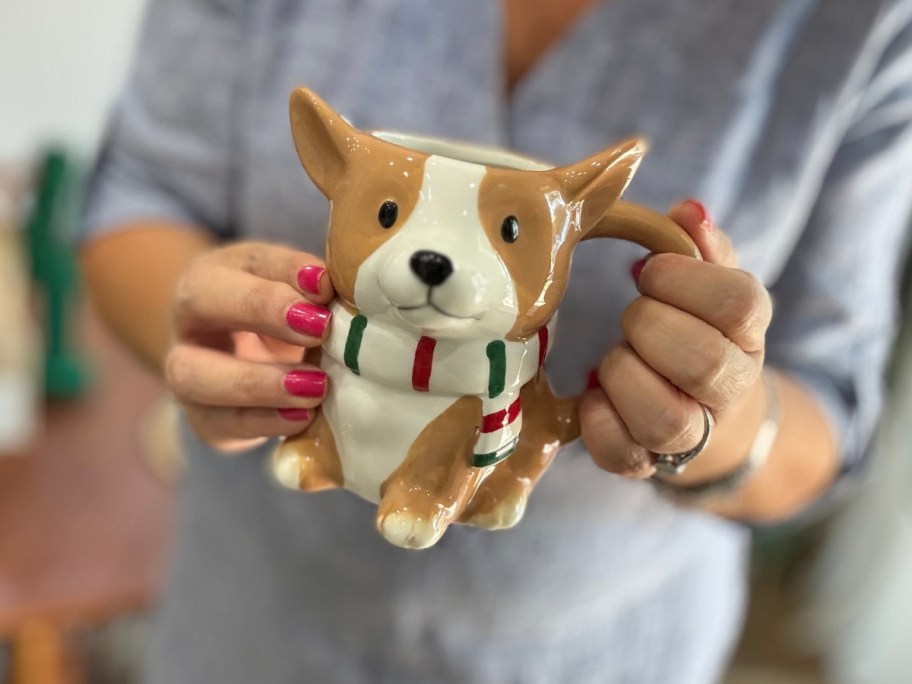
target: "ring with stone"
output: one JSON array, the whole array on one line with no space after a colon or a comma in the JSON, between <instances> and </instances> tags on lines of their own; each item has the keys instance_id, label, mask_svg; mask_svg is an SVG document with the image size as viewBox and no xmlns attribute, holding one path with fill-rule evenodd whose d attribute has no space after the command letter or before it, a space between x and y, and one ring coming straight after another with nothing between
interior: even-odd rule
<instances>
[{"instance_id":1,"label":"ring with stone","mask_svg":"<svg viewBox=\"0 0 912 684\"><path fill-rule=\"evenodd\" d=\"M706 406L700 404L704 418L704 432L702 438L696 446L685 452L670 454L661 454L652 452L655 467L660 473L674 475L681 474L687 465L705 449L709 441L714 423L713 418Z\"/></svg>"}]
</instances>

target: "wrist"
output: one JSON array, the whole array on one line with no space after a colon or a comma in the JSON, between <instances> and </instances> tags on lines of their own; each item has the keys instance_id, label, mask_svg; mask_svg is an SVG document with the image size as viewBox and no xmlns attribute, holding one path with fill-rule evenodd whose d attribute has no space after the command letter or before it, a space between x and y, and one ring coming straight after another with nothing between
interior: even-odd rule
<instances>
[{"instance_id":1,"label":"wrist","mask_svg":"<svg viewBox=\"0 0 912 684\"><path fill-rule=\"evenodd\" d=\"M214 243L210 235L202 229L159 221L142 221L122 225L82 247L81 260L87 286L97 310L109 328L137 357L158 374L162 374L162 362L171 344L171 308L176 284L190 263L200 255L212 249Z\"/></svg>"}]
</instances>

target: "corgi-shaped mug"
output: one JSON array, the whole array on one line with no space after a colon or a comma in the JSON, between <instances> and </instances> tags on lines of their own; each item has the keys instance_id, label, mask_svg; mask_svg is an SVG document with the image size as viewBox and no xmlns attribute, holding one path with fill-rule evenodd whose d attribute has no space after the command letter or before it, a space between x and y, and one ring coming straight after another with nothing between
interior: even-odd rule
<instances>
[{"instance_id":1,"label":"corgi-shaped mug","mask_svg":"<svg viewBox=\"0 0 912 684\"><path fill-rule=\"evenodd\" d=\"M689 236L667 217L620 199L645 151L644 142L634 138L572 165L556 167L503 150L413 135L358 131L310 90L301 88L291 94L291 123L295 147L306 172L332 205L326 253L328 273L336 293L330 331L322 347L308 352L306 361L319 364L329 377L328 394L306 431L281 443L273 457L272 470L281 484L309 492L342 486L378 505L376 527L390 543L411 549L433 546L452 522L492 529L510 528L521 519L531 490L562 446L580 436L575 399L554 396L542 366L552 341L551 326L568 281L572 251L581 240L607 236L633 241L652 251L700 256Z\"/></svg>"}]
</instances>

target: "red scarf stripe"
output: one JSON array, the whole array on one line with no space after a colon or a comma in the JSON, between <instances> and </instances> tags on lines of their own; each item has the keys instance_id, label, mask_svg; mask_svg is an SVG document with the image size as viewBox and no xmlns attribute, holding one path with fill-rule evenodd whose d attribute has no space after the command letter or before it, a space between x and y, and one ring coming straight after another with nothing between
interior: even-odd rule
<instances>
[{"instance_id":1,"label":"red scarf stripe","mask_svg":"<svg viewBox=\"0 0 912 684\"><path fill-rule=\"evenodd\" d=\"M521 411L521 398L517 398L510 406L494 413L485 415L483 421L481 428L481 433L491 433L502 429L516 420Z\"/></svg>"},{"instance_id":2,"label":"red scarf stripe","mask_svg":"<svg viewBox=\"0 0 912 684\"><path fill-rule=\"evenodd\" d=\"M543 326L538 332L539 349L538 354L538 366L541 367L544 363L548 348L549 334L547 326Z\"/></svg>"},{"instance_id":3,"label":"red scarf stripe","mask_svg":"<svg viewBox=\"0 0 912 684\"><path fill-rule=\"evenodd\" d=\"M412 386L415 391L428 392L433 363L433 355L436 344L436 340L427 336L422 336L419 341L416 348L413 364L412 375Z\"/></svg>"}]
</instances>

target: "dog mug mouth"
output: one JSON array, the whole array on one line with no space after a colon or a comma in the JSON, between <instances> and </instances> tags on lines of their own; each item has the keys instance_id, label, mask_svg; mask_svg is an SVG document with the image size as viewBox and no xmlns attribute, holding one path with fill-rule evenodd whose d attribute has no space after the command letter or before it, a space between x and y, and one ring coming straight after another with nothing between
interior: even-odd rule
<instances>
[{"instance_id":1,"label":"dog mug mouth","mask_svg":"<svg viewBox=\"0 0 912 684\"><path fill-rule=\"evenodd\" d=\"M452 258L443 252L425 249L401 252L392 257L376 262L376 292L383 305L371 309L372 316L385 318L387 314L400 324L419 333L444 337L478 336L479 330L472 330L478 325L484 326L485 317L492 307L492 303L485 301L485 294L490 286L490 277L482 277L475 264L460 263L462 259Z\"/></svg>"}]
</instances>

